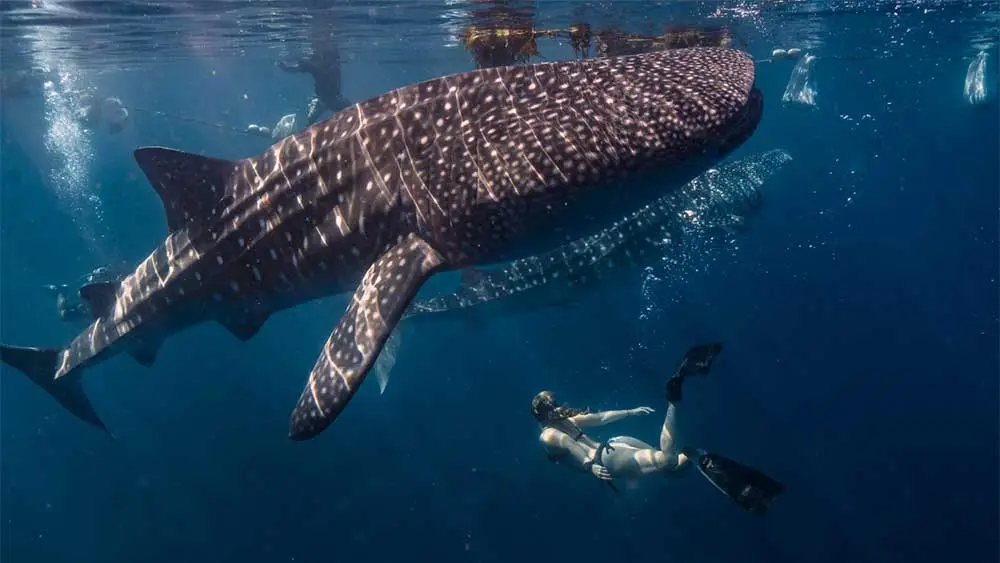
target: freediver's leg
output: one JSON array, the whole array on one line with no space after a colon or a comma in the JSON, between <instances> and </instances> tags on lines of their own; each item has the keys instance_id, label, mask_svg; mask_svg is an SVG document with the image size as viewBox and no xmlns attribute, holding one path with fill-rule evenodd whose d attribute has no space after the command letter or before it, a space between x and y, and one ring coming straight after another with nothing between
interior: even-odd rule
<instances>
[{"instance_id":1,"label":"freediver's leg","mask_svg":"<svg viewBox=\"0 0 1000 563\"><path fill-rule=\"evenodd\" d=\"M722 343L712 343L694 346L688 350L675 374L668 379L666 386L667 409L660 435L660 449L667 463L674 465L673 469L677 469L686 464L689 458L685 453L675 451L675 443L674 438L677 407L683 396L682 389L686 377L707 375L715 358L722 350Z\"/></svg>"},{"instance_id":2,"label":"freediver's leg","mask_svg":"<svg viewBox=\"0 0 1000 563\"><path fill-rule=\"evenodd\" d=\"M671 472L681 468L688 460L687 456L674 451L673 431L676 414L676 405L668 402L666 415L661 429L659 450L635 438L623 436L616 437L609 441L610 448L604 452L602 462L614 478L629 479L654 473Z\"/></svg>"},{"instance_id":3,"label":"freediver's leg","mask_svg":"<svg viewBox=\"0 0 1000 563\"><path fill-rule=\"evenodd\" d=\"M672 473L689 467L689 457L685 452L677 451L675 442L676 416L678 405L682 397L682 387L686 377L707 375L716 356L721 351L722 345L717 343L694 346L688 350L675 374L668 379L666 386L666 413L661 429L658 450L650 447L635 438L619 437L609 442L613 446L619 443L615 449L604 454L605 464L612 476L626 478L653 473L668 472ZM633 441L646 447L638 449L633 445Z\"/></svg>"},{"instance_id":4,"label":"freediver's leg","mask_svg":"<svg viewBox=\"0 0 1000 563\"><path fill-rule=\"evenodd\" d=\"M677 405L668 401L667 403L666 414L661 429L659 441L660 451L668 455L672 453L674 444L674 429Z\"/></svg>"},{"instance_id":5,"label":"freediver's leg","mask_svg":"<svg viewBox=\"0 0 1000 563\"><path fill-rule=\"evenodd\" d=\"M610 443L616 445L620 443L638 449L655 449L653 446L643 441L633 437L627 436L617 436L608 441Z\"/></svg>"}]
</instances>

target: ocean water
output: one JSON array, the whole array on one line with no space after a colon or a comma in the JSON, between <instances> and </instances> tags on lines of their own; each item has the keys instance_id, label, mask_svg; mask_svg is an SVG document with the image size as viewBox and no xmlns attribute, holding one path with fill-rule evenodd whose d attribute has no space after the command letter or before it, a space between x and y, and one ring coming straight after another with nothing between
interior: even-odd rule
<instances>
[{"instance_id":1,"label":"ocean water","mask_svg":"<svg viewBox=\"0 0 1000 563\"><path fill-rule=\"evenodd\" d=\"M287 439L288 417L318 352L343 311L347 296L323 299L274 316L253 340L241 343L212 322L168 339L150 370L119 357L85 373L85 387L116 440L80 423L15 369L0 368L0 557L6 563L426 561L476 562L601 560L791 562L998 561L998 238L1000 123L996 100L1000 6L995 2L537 2L515 5L538 29L564 29L575 22L657 36L667 24L730 25L755 58L766 110L757 132L731 159L780 148L794 159L768 183L760 213L737 235L690 250L685 260L626 271L571 306L428 323L402 341L386 393L368 381L328 431L305 443ZM457 36L493 3L451 0L324 2L261 1L147 2L7 0L0 4L0 67L3 77L0 159L0 342L53 347L69 341L81 325L61 322L44 284L72 282L100 264L135 267L166 234L162 206L131 156L134 147L158 145L230 159L261 153L272 140L245 134L248 123L269 125L294 112L301 128L313 86L308 75L283 73L274 61L299 59L314 29L333 26L340 41L344 98L356 102L409 83L475 67ZM679 480L647 478L616 493L594 479L551 463L539 447L529 400L545 388L571 403L600 410L650 405L657 413L616 423L609 431L655 442L663 409L663 385L687 347L712 339L727 345L709 377L691 382L678 415L678 438L748 463L783 482L787 489L763 518L742 512L696 474ZM130 115L121 132L83 125L77 114L86 93L120 98ZM782 102L797 61L771 57L775 48L798 48L814 58L805 81L813 95ZM985 104L968 103L965 79L980 52L985 52ZM573 58L568 40L541 37L533 62Z\"/></svg>"}]
</instances>

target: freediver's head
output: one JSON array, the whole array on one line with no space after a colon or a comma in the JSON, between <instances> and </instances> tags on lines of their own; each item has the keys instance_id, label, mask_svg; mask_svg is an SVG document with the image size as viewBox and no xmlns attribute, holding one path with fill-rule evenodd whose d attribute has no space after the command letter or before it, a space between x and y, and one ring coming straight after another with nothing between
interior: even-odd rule
<instances>
[{"instance_id":1,"label":"freediver's head","mask_svg":"<svg viewBox=\"0 0 1000 563\"><path fill-rule=\"evenodd\" d=\"M549 415L553 412L557 405L555 401L554 396L550 391L542 391L533 398L531 405L531 410L534 417L537 421L542 422L546 421Z\"/></svg>"},{"instance_id":2,"label":"freediver's head","mask_svg":"<svg viewBox=\"0 0 1000 563\"><path fill-rule=\"evenodd\" d=\"M565 420L574 416L588 412L590 412L584 409L578 409L567 407L558 403L555 398L553 392L545 390L539 393L533 398L531 406L532 413L537 422L544 424Z\"/></svg>"}]
</instances>

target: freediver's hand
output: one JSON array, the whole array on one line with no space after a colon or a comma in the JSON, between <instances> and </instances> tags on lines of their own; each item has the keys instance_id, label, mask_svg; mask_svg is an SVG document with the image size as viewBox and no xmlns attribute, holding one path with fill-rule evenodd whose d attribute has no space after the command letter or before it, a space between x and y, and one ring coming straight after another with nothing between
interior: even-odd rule
<instances>
[{"instance_id":1,"label":"freediver's hand","mask_svg":"<svg viewBox=\"0 0 1000 563\"><path fill-rule=\"evenodd\" d=\"M629 410L630 415L647 415L655 412L653 408L645 406L634 408Z\"/></svg>"},{"instance_id":2,"label":"freediver's hand","mask_svg":"<svg viewBox=\"0 0 1000 563\"><path fill-rule=\"evenodd\" d=\"M612 479L611 475L605 467L596 463L591 466L591 471L594 476L602 480L609 481Z\"/></svg>"}]
</instances>

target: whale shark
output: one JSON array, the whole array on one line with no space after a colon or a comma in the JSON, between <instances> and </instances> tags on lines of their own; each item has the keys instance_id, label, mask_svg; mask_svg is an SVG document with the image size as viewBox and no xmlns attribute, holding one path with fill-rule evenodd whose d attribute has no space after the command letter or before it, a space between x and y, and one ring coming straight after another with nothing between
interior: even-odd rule
<instances>
[{"instance_id":1,"label":"whale shark","mask_svg":"<svg viewBox=\"0 0 1000 563\"><path fill-rule=\"evenodd\" d=\"M708 170L677 190L669 193L596 233L563 245L545 254L516 260L494 269L462 269L460 287L455 291L413 300L390 337L374 367L380 391L384 394L401 342L401 332L407 327L474 312L483 317L491 318L549 307L573 307L586 293L614 280L615 276L637 268L678 261L686 251L689 241L719 231L727 238L746 229L749 222L762 208L765 198L764 185L793 159L787 151L776 149L725 162Z\"/></svg>"},{"instance_id":2,"label":"whale shark","mask_svg":"<svg viewBox=\"0 0 1000 563\"><path fill-rule=\"evenodd\" d=\"M535 309L547 305L560 306L573 301L573 288L587 289L607 275L663 261L668 252L681 252L686 236L709 230L722 230L730 233L743 230L747 222L760 208L764 199L763 184L793 159L785 150L775 149L724 163L703 173L681 188L662 197L599 232L571 242L545 254L515 260L498 269L488 270L471 268L462 270L462 284L457 291L412 301L400 322L461 311L486 305L497 305L496 313Z\"/></svg>"},{"instance_id":3,"label":"whale shark","mask_svg":"<svg viewBox=\"0 0 1000 563\"><path fill-rule=\"evenodd\" d=\"M163 203L169 235L120 283L92 284L82 296L97 319L66 345L55 349L0 345L0 361L19 369L81 419L105 429L79 382L83 371L124 352L144 366L152 366L165 338L202 322L217 321L240 340L250 340L273 313L325 296L353 292L342 316L324 344L289 420L289 438L302 441L318 435L341 413L367 375L389 335L424 282L437 272L499 263L538 254L595 231L680 186L730 154L752 136L762 116L763 96L756 86L754 62L745 52L723 48L693 48L611 58L576 60L474 70L408 85L356 104L277 143L258 156L229 161L156 146L136 149L134 158Z\"/></svg>"}]
</instances>

